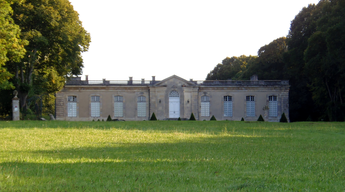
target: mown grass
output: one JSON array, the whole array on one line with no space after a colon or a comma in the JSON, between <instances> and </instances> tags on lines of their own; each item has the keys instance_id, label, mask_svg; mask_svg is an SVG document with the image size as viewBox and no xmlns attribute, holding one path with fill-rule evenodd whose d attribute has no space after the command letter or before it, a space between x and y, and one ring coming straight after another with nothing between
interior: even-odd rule
<instances>
[{"instance_id":1,"label":"mown grass","mask_svg":"<svg viewBox=\"0 0 345 192\"><path fill-rule=\"evenodd\" d=\"M309 122L284 124L280 123L271 123L219 121L215 122L205 121L188 122L190 121L95 122L30 121L21 121L17 122L0 122L0 191L345 191L345 123L317 123Z\"/></svg>"}]
</instances>

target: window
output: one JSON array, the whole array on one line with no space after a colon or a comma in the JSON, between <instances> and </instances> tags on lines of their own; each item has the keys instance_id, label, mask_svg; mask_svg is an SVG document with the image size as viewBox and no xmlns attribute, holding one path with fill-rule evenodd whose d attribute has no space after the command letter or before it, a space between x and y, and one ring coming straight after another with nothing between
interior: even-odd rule
<instances>
[{"instance_id":1,"label":"window","mask_svg":"<svg viewBox=\"0 0 345 192\"><path fill-rule=\"evenodd\" d=\"M233 116L232 111L232 96L224 96L224 116L228 117L232 117Z\"/></svg>"},{"instance_id":2,"label":"window","mask_svg":"<svg viewBox=\"0 0 345 192\"><path fill-rule=\"evenodd\" d=\"M123 117L123 97L121 96L115 96L114 99L114 117Z\"/></svg>"},{"instance_id":3,"label":"window","mask_svg":"<svg viewBox=\"0 0 345 192\"><path fill-rule=\"evenodd\" d=\"M278 116L277 111L277 96L269 96L269 116L272 117L276 117Z\"/></svg>"},{"instance_id":4,"label":"window","mask_svg":"<svg viewBox=\"0 0 345 192\"><path fill-rule=\"evenodd\" d=\"M146 98L143 96L139 96L137 99L137 116L140 117L146 117Z\"/></svg>"},{"instance_id":5,"label":"window","mask_svg":"<svg viewBox=\"0 0 345 192\"><path fill-rule=\"evenodd\" d=\"M176 91L171 91L169 95L169 97L179 97L179 93Z\"/></svg>"},{"instance_id":6,"label":"window","mask_svg":"<svg viewBox=\"0 0 345 192\"><path fill-rule=\"evenodd\" d=\"M91 117L100 117L100 97L98 96L91 96Z\"/></svg>"},{"instance_id":7,"label":"window","mask_svg":"<svg viewBox=\"0 0 345 192\"><path fill-rule=\"evenodd\" d=\"M201 116L210 116L210 100L208 96L202 96L201 99Z\"/></svg>"},{"instance_id":8,"label":"window","mask_svg":"<svg viewBox=\"0 0 345 192\"><path fill-rule=\"evenodd\" d=\"M255 115L255 103L254 96L246 96L246 108L247 116L252 117L256 116Z\"/></svg>"},{"instance_id":9,"label":"window","mask_svg":"<svg viewBox=\"0 0 345 192\"><path fill-rule=\"evenodd\" d=\"M75 96L68 96L68 101L67 112L67 116L70 117L77 117L77 97Z\"/></svg>"}]
</instances>

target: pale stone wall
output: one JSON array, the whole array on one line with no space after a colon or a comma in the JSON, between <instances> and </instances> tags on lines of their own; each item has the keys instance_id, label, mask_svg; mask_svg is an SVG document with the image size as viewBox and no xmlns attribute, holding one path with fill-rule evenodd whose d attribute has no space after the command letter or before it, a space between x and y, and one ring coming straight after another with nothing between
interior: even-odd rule
<instances>
[{"instance_id":1,"label":"pale stone wall","mask_svg":"<svg viewBox=\"0 0 345 192\"><path fill-rule=\"evenodd\" d=\"M57 115L57 120L82 121L87 121L107 119L108 115L110 115L112 119L140 120L147 120L149 116L149 102L148 87L103 87L81 86L70 86L65 88L58 93L56 99L57 103L57 107L56 111ZM67 117L67 103L68 96L77 96L77 117ZM91 96L100 96L100 104L101 102L100 113L101 111L100 117L91 117ZM114 117L114 96L123 96L123 117ZM137 117L137 96L146 96L146 117Z\"/></svg>"},{"instance_id":2,"label":"pale stone wall","mask_svg":"<svg viewBox=\"0 0 345 192\"><path fill-rule=\"evenodd\" d=\"M171 91L178 91L180 100L179 109L181 118L188 119L192 112L197 120L209 120L214 115L217 120L234 120L239 121L242 117L247 121L256 121L261 114L266 121L279 121L283 111L289 119L289 85L267 86L262 85L244 86L213 86L199 85L192 81L188 81L176 76L172 76L162 81L146 85L110 85L106 84L100 85L89 85L85 83L78 85L66 85L63 90L57 93L56 102L56 114L57 120L84 121L90 121L100 119L106 120L109 114L114 119L120 119L137 121L149 119L154 111L158 120L169 119L169 95ZM77 117L67 117L67 100L68 96L77 96ZM100 117L91 118L91 96L100 96L101 109L101 113ZM123 96L123 117L114 117L114 96ZM255 96L255 117L247 117L246 112L246 96ZM277 103L278 115L275 117L269 117L268 111L269 97L272 95L277 96ZM204 94L210 97L210 112L209 116L201 117L201 98ZM137 117L137 99L140 96L146 96L146 117ZM233 117L224 117L224 96L232 96L233 112Z\"/></svg>"},{"instance_id":3,"label":"pale stone wall","mask_svg":"<svg viewBox=\"0 0 345 192\"><path fill-rule=\"evenodd\" d=\"M208 120L214 115L217 120L234 120L239 121L243 117L247 121L256 121L261 114L266 121L278 122L284 111L288 118L289 112L288 99L288 95L289 87L200 87L198 100L201 101L201 96L206 95L210 97L210 116L205 117L201 117L201 121L202 119ZM278 113L277 117L269 117L268 110L269 96L272 95L277 96L278 102ZM233 112L233 117L224 117L224 102L223 100L224 96L232 96ZM246 96L255 96L255 117L248 117L246 111ZM200 104L198 108L201 108Z\"/></svg>"}]
</instances>

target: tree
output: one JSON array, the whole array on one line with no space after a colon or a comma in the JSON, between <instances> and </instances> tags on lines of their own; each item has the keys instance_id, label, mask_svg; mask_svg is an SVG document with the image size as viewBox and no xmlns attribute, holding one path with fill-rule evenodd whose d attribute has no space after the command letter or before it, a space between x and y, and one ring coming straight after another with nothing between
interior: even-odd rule
<instances>
[{"instance_id":1,"label":"tree","mask_svg":"<svg viewBox=\"0 0 345 192\"><path fill-rule=\"evenodd\" d=\"M306 63L306 71L310 78L311 82L309 86L312 92L313 100L318 107L323 109L324 112L322 118L326 118L332 121L343 121L345 118L345 105L344 101L345 87L344 83L345 81L345 32L345 0L334 0L324 5L321 10L322 14L316 24L316 31L308 39L308 45L304 53L304 59Z\"/></svg>"},{"instance_id":2,"label":"tree","mask_svg":"<svg viewBox=\"0 0 345 192\"><path fill-rule=\"evenodd\" d=\"M206 80L224 80L233 79L233 80L242 78L242 73L246 70L246 66L251 63L254 62L257 57L253 56L247 56L243 55L239 57L235 57L228 58L230 57L225 58L222 62L222 64L218 64L207 76Z\"/></svg>"},{"instance_id":3,"label":"tree","mask_svg":"<svg viewBox=\"0 0 345 192\"><path fill-rule=\"evenodd\" d=\"M320 16L320 10L324 2L319 1L321 2L317 5L311 5L311 4L307 7L305 7L299 12L291 23L290 29L287 38L288 52L284 54L284 60L286 67L286 74L290 84L291 85L290 90L289 98L290 110L290 117L291 121L303 121L310 117L317 118L318 114L313 101L311 92L308 86L310 84L310 80L305 70L304 53L308 45L308 39L316 30L316 22Z\"/></svg>"},{"instance_id":4,"label":"tree","mask_svg":"<svg viewBox=\"0 0 345 192\"><path fill-rule=\"evenodd\" d=\"M39 78L40 75L45 74L50 71L54 71L59 77L67 77L80 74L83 66L82 62L81 53L88 50L90 40L90 36L83 27L78 17L78 13L72 9L73 7L68 0L54 0L50 1L40 0L27 0L22 3L18 2L12 4L14 15L14 20L21 28L23 39L28 40L29 44L25 46L27 51L25 56L21 62L16 62L8 63L8 67L15 76L15 84L19 92L22 107L26 106L26 100L29 94L33 89L35 78ZM44 90L44 92L49 92L52 90Z\"/></svg>"},{"instance_id":5,"label":"tree","mask_svg":"<svg viewBox=\"0 0 345 192\"><path fill-rule=\"evenodd\" d=\"M243 77L248 80L251 76L256 74L261 79L269 80L273 80L284 79L286 71L285 66L285 64L283 60L283 55L287 50L286 39L284 36L273 41L267 45L261 47L258 51L258 56L256 60L249 65L247 66L247 70L244 72Z\"/></svg>"},{"instance_id":6,"label":"tree","mask_svg":"<svg viewBox=\"0 0 345 192\"><path fill-rule=\"evenodd\" d=\"M13 12L12 8L11 8L9 3L4 0L0 0L0 90L7 89L12 89L14 88L13 84L8 80L14 76L6 69L5 65L7 61L15 62L19 62L21 58L23 58L26 51L25 50L24 45L27 45L27 41L20 39L20 30L19 26L15 24L11 16Z\"/></svg>"}]
</instances>

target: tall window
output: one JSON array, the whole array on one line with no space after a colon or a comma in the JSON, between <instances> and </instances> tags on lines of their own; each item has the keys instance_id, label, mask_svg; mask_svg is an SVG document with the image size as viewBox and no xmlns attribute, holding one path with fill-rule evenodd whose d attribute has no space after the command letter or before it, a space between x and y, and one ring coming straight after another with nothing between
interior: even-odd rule
<instances>
[{"instance_id":1,"label":"tall window","mask_svg":"<svg viewBox=\"0 0 345 192\"><path fill-rule=\"evenodd\" d=\"M202 96L201 99L201 116L210 116L210 100L208 96Z\"/></svg>"},{"instance_id":2,"label":"tall window","mask_svg":"<svg viewBox=\"0 0 345 192\"><path fill-rule=\"evenodd\" d=\"M140 117L146 117L146 98L143 96L139 96L137 99L137 116Z\"/></svg>"},{"instance_id":3,"label":"tall window","mask_svg":"<svg viewBox=\"0 0 345 192\"><path fill-rule=\"evenodd\" d=\"M100 117L100 97L98 96L91 96L91 117Z\"/></svg>"},{"instance_id":4,"label":"tall window","mask_svg":"<svg viewBox=\"0 0 345 192\"><path fill-rule=\"evenodd\" d=\"M123 117L123 97L121 96L115 96L114 99L114 117Z\"/></svg>"},{"instance_id":5,"label":"tall window","mask_svg":"<svg viewBox=\"0 0 345 192\"><path fill-rule=\"evenodd\" d=\"M256 116L255 115L255 103L254 96L246 96L246 108L247 116L252 117Z\"/></svg>"},{"instance_id":6,"label":"tall window","mask_svg":"<svg viewBox=\"0 0 345 192\"><path fill-rule=\"evenodd\" d=\"M278 116L277 111L277 96L269 96L269 116L272 117L276 117Z\"/></svg>"},{"instance_id":7,"label":"tall window","mask_svg":"<svg viewBox=\"0 0 345 192\"><path fill-rule=\"evenodd\" d=\"M232 117L233 116L232 111L232 96L224 96L224 116L228 117Z\"/></svg>"},{"instance_id":8,"label":"tall window","mask_svg":"<svg viewBox=\"0 0 345 192\"><path fill-rule=\"evenodd\" d=\"M67 112L67 116L70 117L77 117L77 97L75 96L68 96L68 101Z\"/></svg>"}]
</instances>

